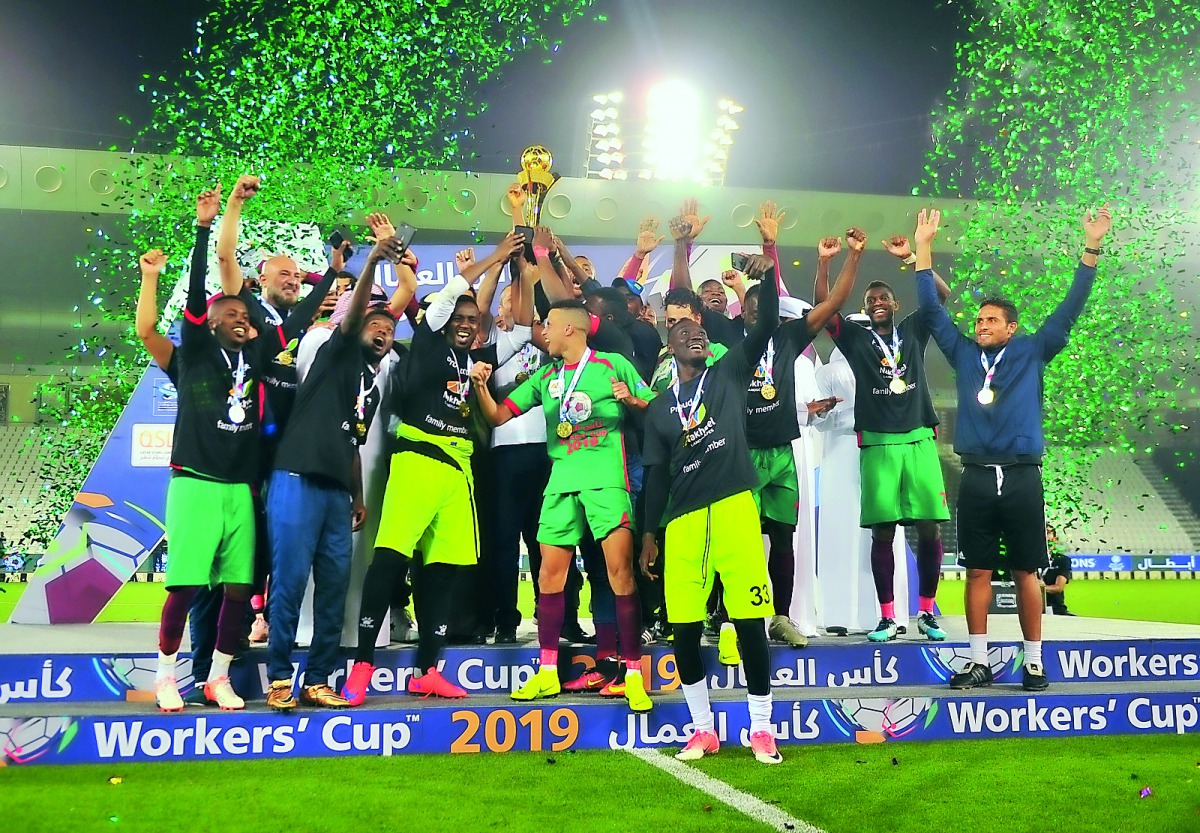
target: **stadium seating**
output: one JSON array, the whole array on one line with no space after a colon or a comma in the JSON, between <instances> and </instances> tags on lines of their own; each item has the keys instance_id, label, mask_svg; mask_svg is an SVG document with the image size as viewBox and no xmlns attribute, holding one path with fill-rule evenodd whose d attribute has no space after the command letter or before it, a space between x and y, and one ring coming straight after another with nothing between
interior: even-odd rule
<instances>
[{"instance_id":1,"label":"stadium seating","mask_svg":"<svg viewBox=\"0 0 1200 833\"><path fill-rule=\"evenodd\" d=\"M1059 534L1069 552L1159 554L1196 552L1196 546L1186 528L1188 509L1184 506L1185 517L1182 521L1172 510L1159 492L1162 484L1149 480L1133 455L1102 454L1094 463L1082 497L1085 506L1098 506L1107 508L1107 517L1101 512L1094 512L1084 524L1064 525Z\"/></svg>"},{"instance_id":2,"label":"stadium seating","mask_svg":"<svg viewBox=\"0 0 1200 833\"><path fill-rule=\"evenodd\" d=\"M41 427L30 425L2 425L0 429L0 529L11 544L18 543L37 514L39 502L42 498L45 484L40 476L42 465L39 455L41 444Z\"/></svg>"}]
</instances>

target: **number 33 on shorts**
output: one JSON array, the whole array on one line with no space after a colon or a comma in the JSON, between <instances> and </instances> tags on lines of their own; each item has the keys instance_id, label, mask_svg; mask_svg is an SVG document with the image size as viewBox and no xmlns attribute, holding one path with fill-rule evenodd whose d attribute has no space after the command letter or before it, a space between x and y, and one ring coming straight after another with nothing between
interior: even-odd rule
<instances>
[{"instance_id":1,"label":"number 33 on shorts","mask_svg":"<svg viewBox=\"0 0 1200 833\"><path fill-rule=\"evenodd\" d=\"M756 607L771 603L770 590L768 584L762 584L764 585L751 587L750 590L752 597L751 604Z\"/></svg>"}]
</instances>

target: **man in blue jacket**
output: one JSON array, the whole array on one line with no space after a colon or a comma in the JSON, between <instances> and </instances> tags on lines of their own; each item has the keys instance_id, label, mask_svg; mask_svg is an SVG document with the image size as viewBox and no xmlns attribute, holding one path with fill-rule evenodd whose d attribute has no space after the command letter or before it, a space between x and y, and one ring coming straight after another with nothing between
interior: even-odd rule
<instances>
[{"instance_id":1,"label":"man in blue jacket","mask_svg":"<svg viewBox=\"0 0 1200 833\"><path fill-rule=\"evenodd\" d=\"M1043 377L1045 365L1062 351L1092 289L1101 243L1111 227L1112 217L1107 203L1095 217L1089 209L1084 218L1085 246L1068 295L1033 335L1016 335L1019 314L1011 302L997 298L984 299L976 316L974 341L960 333L938 300L932 269L932 245L940 220L940 211L920 211L915 235L919 308L933 337L955 370L958 399L958 415L954 447L964 466L956 509L959 546L968 575L965 602L971 657L964 670L950 678L951 689L966 689L989 685L994 681L987 654L987 614L991 599L992 569L1003 566L1010 569L1018 588L1018 612L1024 640L1023 688L1034 692L1048 687L1041 659L1041 597L1037 572L1048 564L1041 469L1043 452Z\"/></svg>"}]
</instances>

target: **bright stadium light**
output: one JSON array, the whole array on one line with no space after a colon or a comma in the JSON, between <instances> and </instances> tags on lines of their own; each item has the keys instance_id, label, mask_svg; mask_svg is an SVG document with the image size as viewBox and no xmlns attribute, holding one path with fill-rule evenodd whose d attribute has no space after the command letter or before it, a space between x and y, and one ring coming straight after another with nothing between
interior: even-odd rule
<instances>
[{"instance_id":1,"label":"bright stadium light","mask_svg":"<svg viewBox=\"0 0 1200 833\"><path fill-rule=\"evenodd\" d=\"M589 125L587 159L585 174L587 178L626 179L628 174L620 167L624 160L624 154L619 152L623 146L619 137L621 130L619 122L620 112L618 106L625 98L620 91L592 95L592 102L597 106L588 113Z\"/></svg>"},{"instance_id":2,"label":"bright stadium light","mask_svg":"<svg viewBox=\"0 0 1200 833\"><path fill-rule=\"evenodd\" d=\"M729 98L709 99L691 84L681 79L667 79L650 88L645 99L645 110L634 112L633 132L626 132L620 120L624 95L618 91L593 95L587 107L587 154L586 177L624 181L632 172L639 179L691 182L703 185L723 184L734 135L741 125L732 117L745 110Z\"/></svg>"},{"instance_id":3,"label":"bright stadium light","mask_svg":"<svg viewBox=\"0 0 1200 833\"><path fill-rule=\"evenodd\" d=\"M647 96L646 110L645 161L655 178L676 181L693 179L696 173L702 168L704 156L702 98L700 91L687 82L679 79L669 79L651 88Z\"/></svg>"}]
</instances>

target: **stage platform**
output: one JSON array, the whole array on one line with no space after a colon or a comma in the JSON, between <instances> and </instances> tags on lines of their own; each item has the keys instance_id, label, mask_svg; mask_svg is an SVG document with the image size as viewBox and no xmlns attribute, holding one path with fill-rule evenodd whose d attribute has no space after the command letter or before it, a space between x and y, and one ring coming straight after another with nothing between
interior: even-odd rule
<instances>
[{"instance_id":1,"label":"stage platform","mask_svg":"<svg viewBox=\"0 0 1200 833\"><path fill-rule=\"evenodd\" d=\"M399 644L377 652L371 695L363 708L345 711L298 710L286 715L265 710L265 648L253 647L231 668L234 687L249 701L245 712L225 713L209 708L191 708L179 715L157 714L152 701L157 626L146 623L78 626L0 626L0 763L76 763L105 761L527 750L543 751L676 745L687 736L689 717L679 687L671 644L649 646L643 658L643 671L656 706L649 715L630 715L622 700L604 701L597 696L562 697L533 704L515 704L507 694L534 673L538 652L532 629L522 629L518 646L460 646L447 649L441 673L470 692L462 701L423 701L403 695L414 647ZM776 728L782 744L1197 731L1200 720L1200 627L1071 617L1046 617L1043 659L1052 688L1035 696L1020 689L1022 651L1015 617L992 617L990 662L998 683L973 692L950 692L946 680L968 660L962 617L942 617L951 639L935 644L912 633L880 646L859 636L815 638L806 649L772 648ZM741 669L720 666L713 646L707 646L706 661L722 741L745 742L748 722ZM560 669L566 679L595 663L592 645L562 646ZM191 689L190 659L180 666L182 688ZM331 681L339 686L351 662L348 656ZM302 669L306 654L298 649L292 660Z\"/></svg>"}]
</instances>

